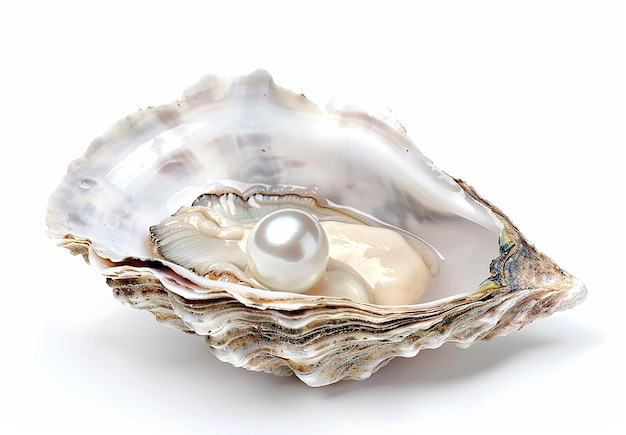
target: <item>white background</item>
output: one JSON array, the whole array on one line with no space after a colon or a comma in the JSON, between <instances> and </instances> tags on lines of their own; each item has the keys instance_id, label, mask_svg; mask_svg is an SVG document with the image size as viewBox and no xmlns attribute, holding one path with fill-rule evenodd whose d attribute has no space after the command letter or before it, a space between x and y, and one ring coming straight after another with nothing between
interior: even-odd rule
<instances>
[{"instance_id":1,"label":"white background","mask_svg":"<svg viewBox=\"0 0 626 435\"><path fill-rule=\"evenodd\" d=\"M123 2L17 2L3 7L2 230L1 308L2 328L2 404L0 424L15 433L46 429L48 433L83 433L80 428L112 433L345 433L368 428L389 433L445 433L450 429L484 433L513 432L526 427L539 434L561 428L594 428L598 434L615 433L624 423L624 304L623 205L624 135L618 140L618 120L624 121L624 107L618 112L618 63L624 68L624 5L616 1L532 1L332 2ZM271 71L277 83L321 103L336 96L348 101L373 102L393 111L420 149L443 170L468 182L511 217L531 242L588 285L589 297L581 307L538 321L518 332L464 350L451 346L423 352L413 359L396 359L366 382L349 381L313 390L295 379L237 369L214 358L201 339L159 326L150 315L115 303L103 278L75 257L46 240L44 216L47 199L64 174L68 163L82 154L91 140L119 118L147 106L170 102L206 73L243 74L261 67Z\"/></svg>"}]
</instances>

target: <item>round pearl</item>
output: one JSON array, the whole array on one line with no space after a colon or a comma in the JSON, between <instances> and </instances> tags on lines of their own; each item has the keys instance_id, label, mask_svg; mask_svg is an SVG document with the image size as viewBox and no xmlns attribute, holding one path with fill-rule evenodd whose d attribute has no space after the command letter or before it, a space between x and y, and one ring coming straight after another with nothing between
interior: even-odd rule
<instances>
[{"instance_id":1,"label":"round pearl","mask_svg":"<svg viewBox=\"0 0 626 435\"><path fill-rule=\"evenodd\" d=\"M318 220L313 216L305 212L295 209L283 209L269 214L261 219L250 232L247 243L247 257L248 267L260 283L272 290L301 293L307 290L317 283L325 273L328 260L329 246L327 237Z\"/></svg>"}]
</instances>

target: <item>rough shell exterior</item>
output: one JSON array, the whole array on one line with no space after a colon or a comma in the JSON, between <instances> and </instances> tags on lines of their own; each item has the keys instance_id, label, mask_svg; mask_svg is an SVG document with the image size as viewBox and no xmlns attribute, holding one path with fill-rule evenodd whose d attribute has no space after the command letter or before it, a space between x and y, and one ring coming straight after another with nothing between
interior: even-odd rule
<instances>
[{"instance_id":1,"label":"rough shell exterior","mask_svg":"<svg viewBox=\"0 0 626 435\"><path fill-rule=\"evenodd\" d=\"M179 102L133 115L115 126L111 132L94 142L84 157L71 165L68 175L51 199L47 217L50 237L76 254L80 254L105 276L117 299L133 307L151 311L159 321L171 327L203 336L217 357L236 366L283 375L294 374L310 386L322 386L344 379L365 379L396 356L411 357L424 348L436 348L447 342L467 347L476 340L487 339L516 330L534 320L577 305L585 298L586 290L582 283L562 270L532 246L500 211L481 198L464 181L447 179L475 206L487 210L501 231L495 238L499 252L485 268L485 280L477 288L459 295L411 306L381 306L355 303L349 300L262 291L225 284L208 283L177 267L145 257L145 247L138 247L136 256L128 245L116 252L116 247L99 244L98 228L91 236L88 218L90 207L76 205L90 189L89 183L102 184L102 179L85 177L80 171L93 156L124 141L128 133L165 118L171 126L186 106L200 107L207 102L207 94L221 91L204 86L197 89ZM266 72L257 72L242 79L256 92L255 83L285 99L293 98L294 94L277 87ZM119 224L118 231L138 231L131 225ZM146 219L146 223L155 223L165 216L161 215ZM389 126L386 120L372 119L373 124ZM96 200L86 199L93 209ZM202 191L202 185L189 198ZM172 166L171 171L186 170ZM437 170L437 177L446 175Z\"/></svg>"},{"instance_id":2,"label":"rough shell exterior","mask_svg":"<svg viewBox=\"0 0 626 435\"><path fill-rule=\"evenodd\" d=\"M349 301L318 300L313 303L296 299L280 300L282 306L296 305L296 310L283 308L263 309L264 305L272 306L275 300L254 299L242 302L226 292L215 292L199 301L186 299L167 290L158 280L152 277L120 276L106 280L119 300L133 307L150 310L159 321L184 331L203 335L217 357L236 366L283 375L295 374L308 385L320 386L346 379L365 379L396 356L413 357L423 348L436 348L447 342L466 347L476 341L508 334L535 320L575 306L584 298L586 291L582 283L559 268L525 241L517 230L502 216L498 216L507 224L501 240L502 255L491 264L491 278L484 282L480 290L469 295L434 303L405 307L360 306ZM467 185L462 184L469 194L476 195Z\"/></svg>"}]
</instances>

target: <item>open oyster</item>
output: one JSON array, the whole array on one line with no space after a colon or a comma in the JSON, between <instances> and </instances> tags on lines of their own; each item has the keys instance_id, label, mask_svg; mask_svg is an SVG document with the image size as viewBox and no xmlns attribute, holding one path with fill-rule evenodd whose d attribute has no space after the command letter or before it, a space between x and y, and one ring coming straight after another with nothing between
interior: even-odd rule
<instances>
[{"instance_id":1,"label":"open oyster","mask_svg":"<svg viewBox=\"0 0 626 435\"><path fill-rule=\"evenodd\" d=\"M423 348L435 348L448 341L466 347L474 341L506 334L536 319L579 304L585 297L586 287L529 244L503 213L478 196L468 185L443 173L421 154L395 121L379 118L351 108L318 107L302 96L276 86L267 72L259 71L234 79L209 76L185 93L181 101L131 114L93 142L83 157L71 163L67 174L50 198L47 220L51 239L83 257L105 276L118 299L134 307L150 310L161 323L203 336L218 359L253 370L295 375L313 387L346 379L365 379L395 356L414 356Z\"/></svg>"}]
</instances>

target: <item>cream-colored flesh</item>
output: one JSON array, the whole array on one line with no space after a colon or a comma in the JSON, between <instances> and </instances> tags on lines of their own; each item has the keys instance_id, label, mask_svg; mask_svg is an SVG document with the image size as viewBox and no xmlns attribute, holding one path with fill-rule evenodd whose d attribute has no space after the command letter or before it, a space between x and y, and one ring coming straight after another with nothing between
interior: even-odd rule
<instances>
[{"instance_id":1,"label":"cream-colored flesh","mask_svg":"<svg viewBox=\"0 0 626 435\"><path fill-rule=\"evenodd\" d=\"M328 236L330 249L329 256L341 264L348 265L361 276L371 289L370 298L372 303L384 305L411 304L417 302L424 293L431 278L431 271L420 252L408 243L404 237L393 231L383 228L329 221L321 223Z\"/></svg>"},{"instance_id":2,"label":"cream-colored flesh","mask_svg":"<svg viewBox=\"0 0 626 435\"><path fill-rule=\"evenodd\" d=\"M307 294L349 298L357 302L372 303L384 305L411 304L417 302L426 290L431 277L431 271L423 256L404 237L389 229L364 225L331 221L325 221L321 223L329 241L329 262L327 271L319 282L306 291ZM243 227L220 228L201 207L188 207L152 228L155 250L165 259L194 270L202 275L211 272L219 275L219 271L209 270L228 253L228 262L241 269L242 278L251 273L246 281L253 284L256 280L246 265L245 243L250 229ZM197 255L192 255L190 247L197 251ZM183 239L195 241L185 244Z\"/></svg>"}]
</instances>

